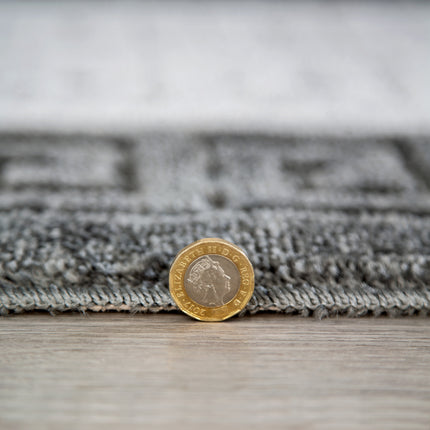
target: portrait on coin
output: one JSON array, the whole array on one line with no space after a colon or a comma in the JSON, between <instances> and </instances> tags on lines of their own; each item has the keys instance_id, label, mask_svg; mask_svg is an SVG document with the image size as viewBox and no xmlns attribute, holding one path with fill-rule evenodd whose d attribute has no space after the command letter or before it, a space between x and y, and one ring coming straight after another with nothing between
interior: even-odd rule
<instances>
[{"instance_id":1,"label":"portrait on coin","mask_svg":"<svg viewBox=\"0 0 430 430\"><path fill-rule=\"evenodd\" d=\"M237 290L236 286L232 286L232 277L227 273L233 264L226 259L220 256L216 256L204 255L191 264L187 272L185 280L187 292L191 298L201 305L212 307L222 306L232 299Z\"/></svg>"}]
</instances>

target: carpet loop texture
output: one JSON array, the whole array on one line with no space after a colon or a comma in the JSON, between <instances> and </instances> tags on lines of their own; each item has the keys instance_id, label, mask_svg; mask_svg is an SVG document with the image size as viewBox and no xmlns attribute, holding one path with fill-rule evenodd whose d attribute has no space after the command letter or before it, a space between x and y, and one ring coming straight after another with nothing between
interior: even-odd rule
<instances>
[{"instance_id":1,"label":"carpet loop texture","mask_svg":"<svg viewBox=\"0 0 430 430\"><path fill-rule=\"evenodd\" d=\"M34 310L57 312L69 310L153 312L177 309L168 292L169 267L176 253L188 244L203 237L221 237L245 249L255 269L257 288L245 312L273 311L322 317L329 315L427 315L430 310L430 148L427 139L297 137L265 135L227 135L219 134L149 134L141 136L25 136L5 135L0 137L0 309L1 314Z\"/></svg>"}]
</instances>

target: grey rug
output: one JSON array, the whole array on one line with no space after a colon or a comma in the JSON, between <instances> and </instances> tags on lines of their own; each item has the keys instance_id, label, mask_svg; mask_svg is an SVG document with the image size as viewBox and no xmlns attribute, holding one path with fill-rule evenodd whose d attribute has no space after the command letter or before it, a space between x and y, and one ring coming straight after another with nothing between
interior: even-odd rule
<instances>
[{"instance_id":1,"label":"grey rug","mask_svg":"<svg viewBox=\"0 0 430 430\"><path fill-rule=\"evenodd\" d=\"M255 268L256 289L245 312L272 311L318 316L345 314L352 316L429 314L430 308L430 142L427 138L349 138L206 134L182 135L153 133L140 136L35 136L1 135L0 140L0 309L1 314L35 310L55 312L71 310L163 311L177 309L168 292L169 266L177 252L188 243L203 237L221 237L245 248Z\"/></svg>"}]
</instances>

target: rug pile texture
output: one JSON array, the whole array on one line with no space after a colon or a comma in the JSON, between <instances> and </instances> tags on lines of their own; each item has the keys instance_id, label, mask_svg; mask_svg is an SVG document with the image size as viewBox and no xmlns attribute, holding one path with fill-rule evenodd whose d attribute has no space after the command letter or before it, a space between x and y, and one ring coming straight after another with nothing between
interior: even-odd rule
<instances>
[{"instance_id":1,"label":"rug pile texture","mask_svg":"<svg viewBox=\"0 0 430 430\"><path fill-rule=\"evenodd\" d=\"M3 134L0 138L0 314L44 310L54 313L68 310L154 312L177 309L168 292L169 267L177 252L190 243L204 237L219 237L235 243L245 250L254 266L256 278L255 293L244 312L274 311L321 317L329 315L427 315L430 310L430 142L424 138L359 137L354 138L210 133L188 134L148 133L134 136L36 135Z\"/></svg>"}]
</instances>

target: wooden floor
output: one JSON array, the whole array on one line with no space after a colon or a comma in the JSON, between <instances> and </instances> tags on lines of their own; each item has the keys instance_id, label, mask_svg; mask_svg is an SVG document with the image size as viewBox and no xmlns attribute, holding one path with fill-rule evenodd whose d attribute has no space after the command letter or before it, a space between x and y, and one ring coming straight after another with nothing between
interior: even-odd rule
<instances>
[{"instance_id":1,"label":"wooden floor","mask_svg":"<svg viewBox=\"0 0 430 430\"><path fill-rule=\"evenodd\" d=\"M409 429L430 429L430 319L331 319L319 320L271 315L250 316L221 323L196 322L181 314L135 315L110 313L86 315L66 314L53 317L41 313L0 318L0 429L49 428L183 428L241 428L346 429L364 428Z\"/></svg>"}]
</instances>

